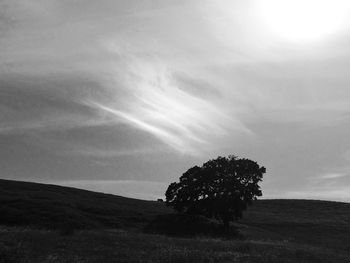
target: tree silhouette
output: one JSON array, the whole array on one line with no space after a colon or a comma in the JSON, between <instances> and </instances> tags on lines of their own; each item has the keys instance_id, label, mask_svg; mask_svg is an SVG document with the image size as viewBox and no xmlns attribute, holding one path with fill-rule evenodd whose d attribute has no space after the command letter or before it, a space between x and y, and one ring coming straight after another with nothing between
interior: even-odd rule
<instances>
[{"instance_id":1,"label":"tree silhouette","mask_svg":"<svg viewBox=\"0 0 350 263\"><path fill-rule=\"evenodd\" d=\"M235 156L231 155L227 157L219 157L204 163L202 167L195 166L186 171L180 178L180 182L175 182L170 184L166 192L166 204L172 207L179 212L204 215L210 218L214 217L222 222L225 228L228 228L231 221L242 218L242 213L253 200L262 195L262 193L258 184L262 179L263 175L266 171L265 167L261 167L254 161L247 159L240 159Z\"/></svg>"}]
</instances>

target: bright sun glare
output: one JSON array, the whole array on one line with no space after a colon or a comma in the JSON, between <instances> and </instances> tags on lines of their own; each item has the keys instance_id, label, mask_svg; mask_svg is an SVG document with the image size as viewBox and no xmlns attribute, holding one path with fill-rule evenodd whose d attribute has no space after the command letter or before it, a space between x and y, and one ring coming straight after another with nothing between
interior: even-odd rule
<instances>
[{"instance_id":1,"label":"bright sun glare","mask_svg":"<svg viewBox=\"0 0 350 263\"><path fill-rule=\"evenodd\" d=\"M280 37L282 37L292 41L312 41L324 38L340 31L345 25L348 20L350 7L350 0L257 0L258 9L267 28Z\"/></svg>"}]
</instances>

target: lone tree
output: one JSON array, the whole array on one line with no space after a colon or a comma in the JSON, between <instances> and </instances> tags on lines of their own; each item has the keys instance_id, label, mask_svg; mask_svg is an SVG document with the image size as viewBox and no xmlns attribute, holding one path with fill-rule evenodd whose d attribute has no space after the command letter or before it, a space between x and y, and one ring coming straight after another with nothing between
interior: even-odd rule
<instances>
[{"instance_id":1,"label":"lone tree","mask_svg":"<svg viewBox=\"0 0 350 263\"><path fill-rule=\"evenodd\" d=\"M203 215L210 218L215 218L221 221L225 228L229 228L230 221L236 220L242 217L242 213L253 200L262 195L262 193L258 184L262 179L263 175L266 171L265 167L261 167L254 161L247 159L240 159L235 156L231 155L227 157L219 157L204 163L202 167L195 166L186 171L180 178L180 182L175 182L170 184L166 192L166 204L172 207L179 212Z\"/></svg>"}]
</instances>

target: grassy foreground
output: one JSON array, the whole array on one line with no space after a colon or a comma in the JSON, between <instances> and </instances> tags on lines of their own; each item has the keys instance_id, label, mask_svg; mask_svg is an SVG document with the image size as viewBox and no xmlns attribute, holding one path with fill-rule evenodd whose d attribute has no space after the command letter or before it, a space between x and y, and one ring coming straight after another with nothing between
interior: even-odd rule
<instances>
[{"instance_id":1,"label":"grassy foreground","mask_svg":"<svg viewBox=\"0 0 350 263\"><path fill-rule=\"evenodd\" d=\"M185 238L143 233L143 229L158 215L170 214L171 210L161 203L133 199L76 189L49 185L0 180L0 263L73 262L71 263L96 262L182 262L317 262L350 262L350 203L304 200L263 200L255 202L244 215L244 219L234 224L241 236L229 239L222 237L204 236L200 234Z\"/></svg>"},{"instance_id":2,"label":"grassy foreground","mask_svg":"<svg viewBox=\"0 0 350 263\"><path fill-rule=\"evenodd\" d=\"M285 263L292 262L350 262L350 254L344 251L338 251L286 241L256 240L230 240L199 237L188 239L145 234L119 230L88 230L80 231L71 236L62 236L57 231L14 229L8 229L0 235L1 244L0 255L0 262L4 263L41 262L58 262L96 263L123 262L127 263L138 262L160 263L169 262L173 263L212 262L254 262L258 263L277 262Z\"/></svg>"}]
</instances>

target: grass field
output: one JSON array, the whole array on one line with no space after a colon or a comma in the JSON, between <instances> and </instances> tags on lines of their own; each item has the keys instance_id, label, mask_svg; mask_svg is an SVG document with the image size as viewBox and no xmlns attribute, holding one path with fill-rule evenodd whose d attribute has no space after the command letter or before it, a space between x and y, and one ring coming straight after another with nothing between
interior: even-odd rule
<instances>
[{"instance_id":1,"label":"grass field","mask_svg":"<svg viewBox=\"0 0 350 263\"><path fill-rule=\"evenodd\" d=\"M185 262L350 262L350 204L335 202L303 200L262 200L255 202L244 215L244 219L234 224L240 233L238 237L229 238L208 236L200 234L185 238L143 233L143 229L158 215L167 214L173 212L162 203L132 199L82 190L49 185L0 180L0 263L39 262ZM72 227L75 231L62 231Z\"/></svg>"}]
</instances>

